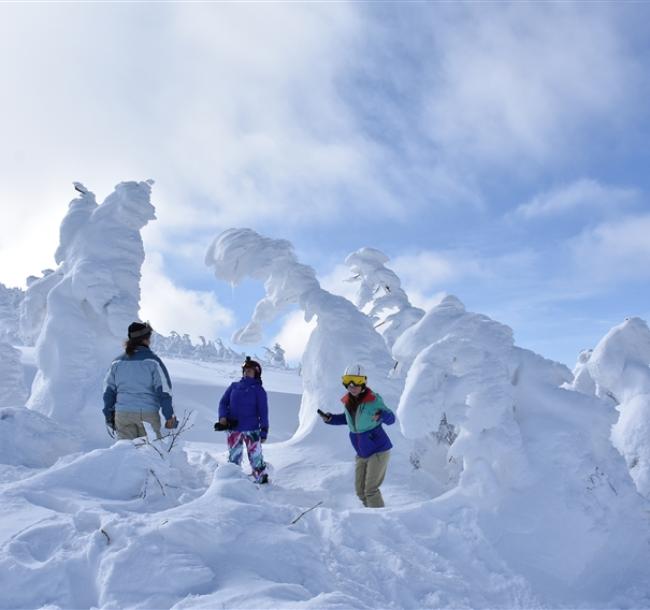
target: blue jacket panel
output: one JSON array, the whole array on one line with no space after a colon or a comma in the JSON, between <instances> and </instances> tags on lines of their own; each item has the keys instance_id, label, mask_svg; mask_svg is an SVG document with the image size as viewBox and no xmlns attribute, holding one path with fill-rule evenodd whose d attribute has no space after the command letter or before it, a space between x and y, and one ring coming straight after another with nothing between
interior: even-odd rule
<instances>
[{"instance_id":1,"label":"blue jacket panel","mask_svg":"<svg viewBox=\"0 0 650 610\"><path fill-rule=\"evenodd\" d=\"M376 453L387 451L392 448L392 444L387 434L381 425L383 423L389 425L393 424L395 420L395 415L389 408L385 406L380 396L368 389L367 394L359 405L353 418L344 397L343 401L346 409L345 413L333 414L327 423L331 425L346 425L350 428L349 437L358 457L367 458ZM380 418L371 429L365 429L369 424L369 419L380 410ZM360 427L366 431L359 432Z\"/></svg>"},{"instance_id":2,"label":"blue jacket panel","mask_svg":"<svg viewBox=\"0 0 650 610\"><path fill-rule=\"evenodd\" d=\"M232 429L242 431L261 430L261 437L266 438L269 431L267 395L260 379L244 377L239 381L235 382L230 385L222 397L219 404L219 418L225 417L232 420L237 420L237 426Z\"/></svg>"},{"instance_id":3,"label":"blue jacket panel","mask_svg":"<svg viewBox=\"0 0 650 610\"><path fill-rule=\"evenodd\" d=\"M133 355L122 354L111 364L104 381L104 391L103 395L104 407L103 411L106 418L112 415L114 411L135 412L157 412L160 408L165 419L171 418L173 414L171 382L169 374L161 359L145 346L139 346Z\"/></svg>"}]
</instances>

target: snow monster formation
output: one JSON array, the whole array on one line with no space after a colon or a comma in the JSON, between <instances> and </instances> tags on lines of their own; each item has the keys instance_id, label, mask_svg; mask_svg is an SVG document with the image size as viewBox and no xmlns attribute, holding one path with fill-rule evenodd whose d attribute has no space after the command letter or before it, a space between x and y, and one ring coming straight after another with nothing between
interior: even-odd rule
<instances>
[{"instance_id":1,"label":"snow monster formation","mask_svg":"<svg viewBox=\"0 0 650 610\"><path fill-rule=\"evenodd\" d=\"M91 435L102 434L102 419L99 407L102 379L112 359L121 351L128 324L139 316L141 266L144 260L144 250L140 230L155 217L155 209L150 200L152 181L120 183L101 205L97 204L94 194L77 182L75 187L79 194L71 203L60 229L60 242L54 258L59 265L56 271L30 285L25 300L28 306L33 295L34 307L25 309L22 328L40 328L36 345L37 372L27 406L73 428L79 427ZM37 306L46 294L45 310ZM35 319L30 321L30 310Z\"/></svg>"},{"instance_id":2,"label":"snow monster formation","mask_svg":"<svg viewBox=\"0 0 650 610\"><path fill-rule=\"evenodd\" d=\"M571 387L580 393L599 397L605 404L600 407L616 416L618 411L618 419L612 430L612 442L625 459L639 493L650 499L650 329L645 321L637 317L633 317L614 327L603 337L594 350L582 352L574 371L574 381Z\"/></svg>"},{"instance_id":3,"label":"snow monster formation","mask_svg":"<svg viewBox=\"0 0 650 610\"><path fill-rule=\"evenodd\" d=\"M392 348L398 337L408 328L419 321L426 314L423 310L412 306L406 293L402 288L400 278L384 264L390 260L383 252L373 248L364 247L348 255L345 262L353 274L352 278L347 281L359 283L355 303L360 310L368 309L368 314L377 330L384 338L388 347Z\"/></svg>"},{"instance_id":4,"label":"snow monster formation","mask_svg":"<svg viewBox=\"0 0 650 610\"><path fill-rule=\"evenodd\" d=\"M317 324L309 339L302 359L302 372L304 389L299 417L299 427L293 439L298 440L311 431L317 418L317 408L331 412L339 408L339 400L344 391L341 385L341 374L352 361L362 364L368 372L371 387L382 395L389 405L395 406L398 394L396 383L388 378L393 362L384 340L375 330L370 319L345 298L329 293L320 286L313 269L298 262L291 243L285 240L266 238L249 229L230 229L219 235L207 251L205 263L213 269L218 279L236 284L248 277L264 282L266 296L258 302L250 322L232 336L235 343L261 343L263 324L271 321L295 303L303 310L307 323L316 315ZM323 437L338 436L326 429L320 433Z\"/></svg>"},{"instance_id":5,"label":"snow monster formation","mask_svg":"<svg viewBox=\"0 0 650 610\"><path fill-rule=\"evenodd\" d=\"M599 591L612 590L612 569L646 578L648 572L642 565L648 542L632 533L645 530L643 514L648 505L636 492L623 460L610 442L610 430L616 415L598 400L560 387L572 381L571 372L564 366L515 346L511 329L483 315L466 311L459 299L449 295L400 337L394 347L394 356L409 365L405 387L396 413L404 435L415 442L415 465L434 475L439 489L436 503L443 511L472 510L479 528L510 565L522 565L536 586L552 591L566 603L597 604ZM612 559L612 550L625 548L630 552Z\"/></svg>"}]
</instances>

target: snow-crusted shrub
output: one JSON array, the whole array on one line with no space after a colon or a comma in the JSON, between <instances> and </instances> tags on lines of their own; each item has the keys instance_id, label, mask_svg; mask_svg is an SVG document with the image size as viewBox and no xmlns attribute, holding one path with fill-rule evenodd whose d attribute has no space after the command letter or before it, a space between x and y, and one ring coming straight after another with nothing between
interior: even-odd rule
<instances>
[{"instance_id":1,"label":"snow-crusted shrub","mask_svg":"<svg viewBox=\"0 0 650 610\"><path fill-rule=\"evenodd\" d=\"M620 415L612 430L612 442L625 458L638 490L646 497L650 497L650 330L644 320L633 316L609 331L592 351L582 353L576 366L572 388L582 393L599 397L605 403L604 408L617 409Z\"/></svg>"},{"instance_id":2,"label":"snow-crusted shrub","mask_svg":"<svg viewBox=\"0 0 650 610\"><path fill-rule=\"evenodd\" d=\"M24 381L23 370L21 363L20 352L8 343L0 341L0 407L17 406L24 406L28 396Z\"/></svg>"}]
</instances>

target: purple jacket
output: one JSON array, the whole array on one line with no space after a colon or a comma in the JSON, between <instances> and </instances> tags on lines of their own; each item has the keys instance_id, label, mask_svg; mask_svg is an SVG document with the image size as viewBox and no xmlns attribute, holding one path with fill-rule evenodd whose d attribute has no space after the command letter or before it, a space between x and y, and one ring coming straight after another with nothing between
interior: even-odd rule
<instances>
[{"instance_id":1,"label":"purple jacket","mask_svg":"<svg viewBox=\"0 0 650 610\"><path fill-rule=\"evenodd\" d=\"M345 408L344 413L332 414L330 419L327 423L331 425L348 425L350 440L358 456L363 458L367 458L376 453L387 451L392 448L392 444L381 424L392 425L395 421L395 415L384 403L380 395L367 388L354 415L349 411L348 406L349 395L347 394L342 398ZM381 415L377 421L373 418L377 414Z\"/></svg>"},{"instance_id":2,"label":"purple jacket","mask_svg":"<svg viewBox=\"0 0 650 610\"><path fill-rule=\"evenodd\" d=\"M235 382L230 385L222 397L219 404L219 418L225 417L231 420L237 420L237 425L233 429L239 431L261 431L261 438L266 438L268 433L268 410L267 395L260 379L244 377L239 381Z\"/></svg>"}]
</instances>

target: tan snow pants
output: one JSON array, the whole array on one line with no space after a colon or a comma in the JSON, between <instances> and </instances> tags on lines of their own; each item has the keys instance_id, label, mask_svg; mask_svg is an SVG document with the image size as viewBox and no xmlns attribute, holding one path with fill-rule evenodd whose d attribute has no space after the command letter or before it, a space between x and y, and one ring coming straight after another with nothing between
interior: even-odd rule
<instances>
[{"instance_id":1,"label":"tan snow pants","mask_svg":"<svg viewBox=\"0 0 650 610\"><path fill-rule=\"evenodd\" d=\"M115 425L118 439L133 439L147 435L143 424L143 421L151 424L156 434L157 438L161 438L161 420L158 412L132 412L116 411L115 416Z\"/></svg>"},{"instance_id":2,"label":"tan snow pants","mask_svg":"<svg viewBox=\"0 0 650 610\"><path fill-rule=\"evenodd\" d=\"M384 479L389 461L390 451L386 451L373 454L367 458L356 457L355 480L356 493L362 502L364 506L373 508L384 507L384 502L379 488Z\"/></svg>"}]
</instances>

